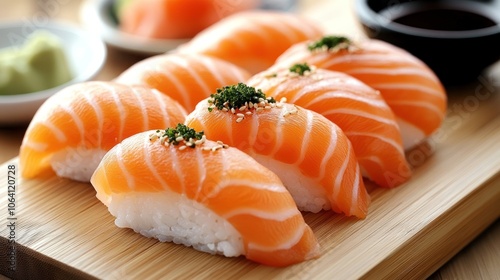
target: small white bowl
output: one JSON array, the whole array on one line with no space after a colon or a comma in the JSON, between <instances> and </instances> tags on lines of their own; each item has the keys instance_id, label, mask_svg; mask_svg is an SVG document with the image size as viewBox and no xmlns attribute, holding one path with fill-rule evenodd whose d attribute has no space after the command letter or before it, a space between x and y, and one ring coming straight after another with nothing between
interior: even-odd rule
<instances>
[{"instance_id":1,"label":"small white bowl","mask_svg":"<svg viewBox=\"0 0 500 280\"><path fill-rule=\"evenodd\" d=\"M83 2L80 11L80 17L83 24L91 30L95 30L107 44L120 49L138 54L147 56L165 53L174 49L183 44L188 42L191 38L175 39L156 39L137 36L119 30L117 21L113 11L113 7L115 0L88 0ZM296 8L297 0L260 0L258 9L292 11Z\"/></svg>"},{"instance_id":2,"label":"small white bowl","mask_svg":"<svg viewBox=\"0 0 500 280\"><path fill-rule=\"evenodd\" d=\"M95 30L104 41L111 46L131 52L149 56L150 55L165 53L190 40L189 38L183 39L154 39L137 36L119 30L116 20L113 16L113 6L114 0L89 0L83 2L80 11L80 17L83 24L90 30Z\"/></svg>"},{"instance_id":3,"label":"small white bowl","mask_svg":"<svg viewBox=\"0 0 500 280\"><path fill-rule=\"evenodd\" d=\"M0 23L0 49L11 46L12 38L26 38L28 35L36 30L45 30L60 38L73 76L73 79L66 83L53 88L37 92L12 95L0 95L0 125L16 125L28 123L32 118L35 112L47 98L63 88L73 84L86 81L91 79L101 70L106 58L106 48L104 43L95 35L66 23L49 22L40 26L27 26L26 22L23 21L7 22Z\"/></svg>"}]
</instances>

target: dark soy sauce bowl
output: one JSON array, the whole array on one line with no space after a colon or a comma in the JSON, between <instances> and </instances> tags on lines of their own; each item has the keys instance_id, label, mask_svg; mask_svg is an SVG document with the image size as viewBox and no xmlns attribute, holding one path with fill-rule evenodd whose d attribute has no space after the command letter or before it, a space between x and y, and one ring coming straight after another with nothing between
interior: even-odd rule
<instances>
[{"instance_id":1,"label":"dark soy sauce bowl","mask_svg":"<svg viewBox=\"0 0 500 280\"><path fill-rule=\"evenodd\" d=\"M475 81L487 67L500 60L500 0L443 0L432 1L416 0L412 1L364 0L356 0L356 12L365 32L369 37L383 40L405 49L426 63L436 74L445 86L454 86L461 85Z\"/></svg>"}]
</instances>

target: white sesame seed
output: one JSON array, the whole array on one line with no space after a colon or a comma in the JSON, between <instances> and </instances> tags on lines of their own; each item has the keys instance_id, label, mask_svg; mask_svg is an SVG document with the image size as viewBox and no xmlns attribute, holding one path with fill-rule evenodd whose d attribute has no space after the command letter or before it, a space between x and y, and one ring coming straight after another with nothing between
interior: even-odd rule
<instances>
[{"instance_id":1,"label":"white sesame seed","mask_svg":"<svg viewBox=\"0 0 500 280\"><path fill-rule=\"evenodd\" d=\"M184 140L185 139L181 136L177 137L175 140L176 142L180 142Z\"/></svg>"},{"instance_id":2,"label":"white sesame seed","mask_svg":"<svg viewBox=\"0 0 500 280\"><path fill-rule=\"evenodd\" d=\"M267 104L263 101L262 100L259 104L260 107L265 107L266 105Z\"/></svg>"},{"instance_id":3,"label":"white sesame seed","mask_svg":"<svg viewBox=\"0 0 500 280\"><path fill-rule=\"evenodd\" d=\"M239 117L244 118L245 115L241 113L235 114Z\"/></svg>"},{"instance_id":4,"label":"white sesame seed","mask_svg":"<svg viewBox=\"0 0 500 280\"><path fill-rule=\"evenodd\" d=\"M156 140L158 137L159 136L155 133L149 135L149 140L152 141Z\"/></svg>"},{"instance_id":5,"label":"white sesame seed","mask_svg":"<svg viewBox=\"0 0 500 280\"><path fill-rule=\"evenodd\" d=\"M280 100L280 103L286 103L287 102L287 98L286 97L282 97Z\"/></svg>"},{"instance_id":6,"label":"white sesame seed","mask_svg":"<svg viewBox=\"0 0 500 280\"><path fill-rule=\"evenodd\" d=\"M187 141L186 146L190 147L194 145L192 144L194 143L188 142Z\"/></svg>"},{"instance_id":7,"label":"white sesame seed","mask_svg":"<svg viewBox=\"0 0 500 280\"><path fill-rule=\"evenodd\" d=\"M278 108L282 108L283 107L283 103L277 103L276 106Z\"/></svg>"},{"instance_id":8,"label":"white sesame seed","mask_svg":"<svg viewBox=\"0 0 500 280\"><path fill-rule=\"evenodd\" d=\"M224 148L228 148L230 146L227 144L223 144L222 147Z\"/></svg>"},{"instance_id":9,"label":"white sesame seed","mask_svg":"<svg viewBox=\"0 0 500 280\"><path fill-rule=\"evenodd\" d=\"M243 111L247 109L247 106L241 106L239 109L239 111Z\"/></svg>"},{"instance_id":10,"label":"white sesame seed","mask_svg":"<svg viewBox=\"0 0 500 280\"><path fill-rule=\"evenodd\" d=\"M226 112L230 111L228 109L224 107L222 110L225 112Z\"/></svg>"},{"instance_id":11,"label":"white sesame seed","mask_svg":"<svg viewBox=\"0 0 500 280\"><path fill-rule=\"evenodd\" d=\"M235 109L233 108L229 109L231 110L231 113L235 114Z\"/></svg>"},{"instance_id":12,"label":"white sesame seed","mask_svg":"<svg viewBox=\"0 0 500 280\"><path fill-rule=\"evenodd\" d=\"M237 118L236 121L238 123L239 123L244 119L240 117L241 118Z\"/></svg>"},{"instance_id":13,"label":"white sesame seed","mask_svg":"<svg viewBox=\"0 0 500 280\"><path fill-rule=\"evenodd\" d=\"M250 109L254 107L254 105L251 101L250 103L249 101L248 106Z\"/></svg>"},{"instance_id":14,"label":"white sesame seed","mask_svg":"<svg viewBox=\"0 0 500 280\"><path fill-rule=\"evenodd\" d=\"M268 105L263 108L267 110L271 109L271 106Z\"/></svg>"},{"instance_id":15,"label":"white sesame seed","mask_svg":"<svg viewBox=\"0 0 500 280\"><path fill-rule=\"evenodd\" d=\"M216 143L222 145L223 143L223 142L219 140L217 141L216 142Z\"/></svg>"},{"instance_id":16,"label":"white sesame seed","mask_svg":"<svg viewBox=\"0 0 500 280\"><path fill-rule=\"evenodd\" d=\"M248 111L244 114L248 115L252 115L253 113L250 111Z\"/></svg>"},{"instance_id":17,"label":"white sesame seed","mask_svg":"<svg viewBox=\"0 0 500 280\"><path fill-rule=\"evenodd\" d=\"M187 148L188 147L184 145L182 146L181 146L177 149L182 150L183 150Z\"/></svg>"},{"instance_id":18,"label":"white sesame seed","mask_svg":"<svg viewBox=\"0 0 500 280\"><path fill-rule=\"evenodd\" d=\"M264 100L264 98L259 98L259 100L258 98L259 102L263 102Z\"/></svg>"},{"instance_id":19,"label":"white sesame seed","mask_svg":"<svg viewBox=\"0 0 500 280\"><path fill-rule=\"evenodd\" d=\"M207 151L211 150L211 148L209 147L203 147L202 150Z\"/></svg>"},{"instance_id":20,"label":"white sesame seed","mask_svg":"<svg viewBox=\"0 0 500 280\"><path fill-rule=\"evenodd\" d=\"M256 108L256 110L257 112L263 110L263 108L261 107L260 107Z\"/></svg>"},{"instance_id":21,"label":"white sesame seed","mask_svg":"<svg viewBox=\"0 0 500 280\"><path fill-rule=\"evenodd\" d=\"M200 139L201 140L196 140L194 143L194 145L197 145L195 146L200 145L204 143L204 141Z\"/></svg>"}]
</instances>

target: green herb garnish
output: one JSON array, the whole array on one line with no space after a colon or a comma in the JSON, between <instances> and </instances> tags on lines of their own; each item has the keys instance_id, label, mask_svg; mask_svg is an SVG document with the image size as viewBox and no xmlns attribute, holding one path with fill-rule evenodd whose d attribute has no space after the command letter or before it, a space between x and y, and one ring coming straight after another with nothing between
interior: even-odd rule
<instances>
[{"instance_id":1,"label":"green herb garnish","mask_svg":"<svg viewBox=\"0 0 500 280\"><path fill-rule=\"evenodd\" d=\"M249 103L258 103L265 100L269 103L276 103L275 99L267 96L267 99L265 95L260 89L256 89L247 85L243 83L238 83L237 85L233 85L227 86L217 89L216 93L211 94L209 101L210 105L208 109L210 113L214 108L221 110L225 108L230 110L245 107L246 109Z\"/></svg>"},{"instance_id":2,"label":"green herb garnish","mask_svg":"<svg viewBox=\"0 0 500 280\"><path fill-rule=\"evenodd\" d=\"M296 73L302 76L306 73L304 72L311 72L312 70L307 63L302 63L304 64L296 64L289 68L289 71L295 73Z\"/></svg>"},{"instance_id":3,"label":"green herb garnish","mask_svg":"<svg viewBox=\"0 0 500 280\"><path fill-rule=\"evenodd\" d=\"M311 43L307 46L310 51L319 50L323 49L332 50L336 48L348 48L351 43L351 42L347 37L339 36L325 36L319 40Z\"/></svg>"},{"instance_id":4,"label":"green herb garnish","mask_svg":"<svg viewBox=\"0 0 500 280\"><path fill-rule=\"evenodd\" d=\"M175 128L168 128L163 131L158 130L157 133L164 133L159 137L166 137L165 141L170 144L177 145L181 142L192 142L198 140L202 140L204 133L203 131L197 132L193 129L183 124L179 123ZM193 148L196 145L189 146Z\"/></svg>"}]
</instances>

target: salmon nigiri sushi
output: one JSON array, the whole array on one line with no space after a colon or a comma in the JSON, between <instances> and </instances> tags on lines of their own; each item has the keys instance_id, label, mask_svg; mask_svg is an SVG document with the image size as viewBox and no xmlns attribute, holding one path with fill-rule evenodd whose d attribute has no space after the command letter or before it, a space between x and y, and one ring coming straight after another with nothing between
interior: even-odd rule
<instances>
[{"instance_id":1,"label":"salmon nigiri sushi","mask_svg":"<svg viewBox=\"0 0 500 280\"><path fill-rule=\"evenodd\" d=\"M199 53L217 57L226 60L246 69L252 74L265 70L273 64L278 56L295 43L319 38L324 35L318 24L306 18L291 13L272 11L256 10L237 13L225 18L197 34L194 38L184 45L179 47L179 51L186 53Z\"/></svg>"},{"instance_id":2,"label":"salmon nigiri sushi","mask_svg":"<svg viewBox=\"0 0 500 280\"><path fill-rule=\"evenodd\" d=\"M153 89L137 86L129 86L108 82L86 82L67 87L52 96L44 102L34 116L28 127L22 142L20 150L19 163L22 176L26 178L31 178L44 174L50 174L54 172L59 176L69 178L74 180L88 182L99 162L108 150L125 138L141 131L174 125L185 120L186 112L183 107L174 100Z\"/></svg>"},{"instance_id":3,"label":"salmon nigiri sushi","mask_svg":"<svg viewBox=\"0 0 500 280\"><path fill-rule=\"evenodd\" d=\"M419 143L438 129L441 125L446 113L447 101L446 93L440 81L431 69L420 60L404 50L385 42L373 39L368 39L361 42L354 42L345 37L326 36L317 41L313 40L296 44L283 53L277 60L275 67L287 67L296 63L307 63L322 68L343 72L360 80L369 86L379 91L396 116L402 135L405 149L409 149Z\"/></svg>"},{"instance_id":4,"label":"salmon nigiri sushi","mask_svg":"<svg viewBox=\"0 0 500 280\"><path fill-rule=\"evenodd\" d=\"M253 76L246 84L259 89L277 100L284 98L289 102L321 114L339 126L350 140L359 163L364 175L383 187L396 187L409 179L411 171L405 157L401 135L395 116L378 91L374 90L358 80L343 73L318 68L305 64L296 64L287 69L270 69Z\"/></svg>"},{"instance_id":5,"label":"salmon nigiri sushi","mask_svg":"<svg viewBox=\"0 0 500 280\"><path fill-rule=\"evenodd\" d=\"M277 102L259 90L241 83L237 85L223 87L209 98L200 102L194 111L186 117L186 125L197 130L203 130L208 137L220 140L245 152L278 175L293 196L300 210L314 212L331 209L336 212L361 218L366 217L369 201L369 197L364 185L358 163L350 142L340 128L326 118L319 114L292 104Z\"/></svg>"},{"instance_id":6,"label":"salmon nigiri sushi","mask_svg":"<svg viewBox=\"0 0 500 280\"><path fill-rule=\"evenodd\" d=\"M245 81L250 75L247 71L226 61L213 57L197 54L183 54L172 53L168 54L159 55L144 59L133 65L117 77L114 81L120 83L132 85L145 85L156 89L177 101L189 112L193 110L196 104L207 97L218 88L223 86Z\"/></svg>"},{"instance_id":7,"label":"salmon nigiri sushi","mask_svg":"<svg viewBox=\"0 0 500 280\"><path fill-rule=\"evenodd\" d=\"M225 0L119 0L114 1L120 30L136 35L148 38L165 39L184 39L191 38L199 32L218 21L222 18L240 11L257 8L261 0L247 0L243 1Z\"/></svg>"},{"instance_id":8,"label":"salmon nigiri sushi","mask_svg":"<svg viewBox=\"0 0 500 280\"><path fill-rule=\"evenodd\" d=\"M246 154L225 144L208 140L203 134L183 125L166 129L139 133L124 140L105 155L92 177L91 182L97 192L97 196L108 208L111 214L116 217L115 224L120 227L129 228L146 236L193 247L198 250L230 257L245 255L247 259L270 266L285 266L318 257L319 245L311 229L305 222L288 191L276 175Z\"/></svg>"}]
</instances>

